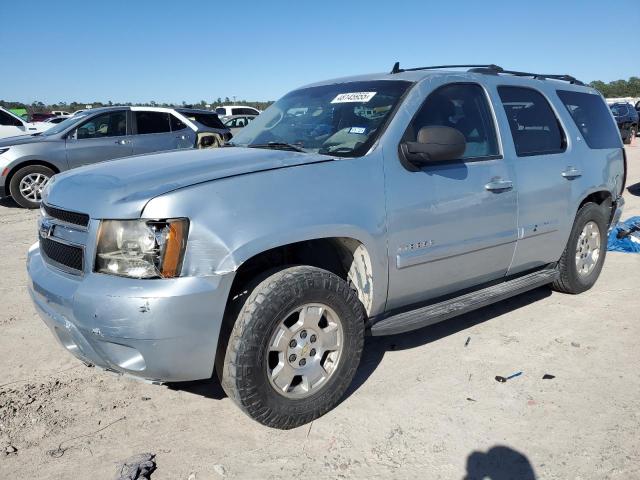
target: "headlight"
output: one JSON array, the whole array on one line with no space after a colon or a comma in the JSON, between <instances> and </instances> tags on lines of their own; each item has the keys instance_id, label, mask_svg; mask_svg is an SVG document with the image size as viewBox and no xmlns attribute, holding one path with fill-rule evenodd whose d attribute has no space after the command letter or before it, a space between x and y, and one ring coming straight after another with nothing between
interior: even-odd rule
<instances>
[{"instance_id":1,"label":"headlight","mask_svg":"<svg viewBox=\"0 0 640 480\"><path fill-rule=\"evenodd\" d=\"M153 220L103 220L99 228L95 268L97 272L136 278L170 278L179 276L186 245L189 223L186 218L157 221Z\"/></svg>"}]
</instances>

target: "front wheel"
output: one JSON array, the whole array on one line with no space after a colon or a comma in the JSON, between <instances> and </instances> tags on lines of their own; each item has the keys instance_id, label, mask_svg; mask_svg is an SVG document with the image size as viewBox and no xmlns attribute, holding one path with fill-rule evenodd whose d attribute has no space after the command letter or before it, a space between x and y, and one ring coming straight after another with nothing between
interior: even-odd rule
<instances>
[{"instance_id":1,"label":"front wheel","mask_svg":"<svg viewBox=\"0 0 640 480\"><path fill-rule=\"evenodd\" d=\"M344 280L327 270L306 266L298 266L284 269L273 274L252 288L236 320L229 338L221 378L223 388L245 413L258 422L274 428L289 429L305 424L323 415L337 404L349 386L359 364L364 340L364 315L363 306Z\"/></svg>"},{"instance_id":2,"label":"front wheel","mask_svg":"<svg viewBox=\"0 0 640 480\"><path fill-rule=\"evenodd\" d=\"M578 212L567 244L558 265L560 278L554 282L553 287L557 291L574 294L581 293L591 288L595 283L602 269L606 253L608 221L607 210L601 206L590 202L582 206Z\"/></svg>"},{"instance_id":3,"label":"front wheel","mask_svg":"<svg viewBox=\"0 0 640 480\"><path fill-rule=\"evenodd\" d=\"M9 187L9 192L14 201L24 208L34 209L39 207L42 197L42 191L48 181L55 174L51 169L42 165L28 165L18 170L11 179Z\"/></svg>"}]
</instances>

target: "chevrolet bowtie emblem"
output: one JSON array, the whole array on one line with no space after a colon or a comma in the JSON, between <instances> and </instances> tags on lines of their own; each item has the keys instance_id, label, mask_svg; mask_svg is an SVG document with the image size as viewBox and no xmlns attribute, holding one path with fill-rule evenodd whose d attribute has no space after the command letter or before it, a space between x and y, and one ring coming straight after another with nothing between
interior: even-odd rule
<instances>
[{"instance_id":1,"label":"chevrolet bowtie emblem","mask_svg":"<svg viewBox=\"0 0 640 480\"><path fill-rule=\"evenodd\" d=\"M48 238L52 236L55 226L55 225L48 220L44 219L41 223L40 228L40 235L44 238Z\"/></svg>"}]
</instances>

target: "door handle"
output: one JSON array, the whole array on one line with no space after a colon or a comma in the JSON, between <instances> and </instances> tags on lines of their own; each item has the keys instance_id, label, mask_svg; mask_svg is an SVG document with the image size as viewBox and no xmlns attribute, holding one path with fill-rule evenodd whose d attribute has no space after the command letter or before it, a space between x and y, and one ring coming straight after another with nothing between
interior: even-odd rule
<instances>
[{"instance_id":1,"label":"door handle","mask_svg":"<svg viewBox=\"0 0 640 480\"><path fill-rule=\"evenodd\" d=\"M582 175L580 170L574 167L570 166L560 174L567 179L571 179L580 177Z\"/></svg>"},{"instance_id":2,"label":"door handle","mask_svg":"<svg viewBox=\"0 0 640 480\"><path fill-rule=\"evenodd\" d=\"M118 140L114 143L121 145L126 145L132 142L130 141L132 140Z\"/></svg>"},{"instance_id":3,"label":"door handle","mask_svg":"<svg viewBox=\"0 0 640 480\"><path fill-rule=\"evenodd\" d=\"M183 140L187 139L186 138L186 136L184 135L180 135L175 137L178 139Z\"/></svg>"},{"instance_id":4,"label":"door handle","mask_svg":"<svg viewBox=\"0 0 640 480\"><path fill-rule=\"evenodd\" d=\"M509 190L513 188L513 183L509 180L495 179L485 185L485 189L489 191L502 191Z\"/></svg>"}]
</instances>

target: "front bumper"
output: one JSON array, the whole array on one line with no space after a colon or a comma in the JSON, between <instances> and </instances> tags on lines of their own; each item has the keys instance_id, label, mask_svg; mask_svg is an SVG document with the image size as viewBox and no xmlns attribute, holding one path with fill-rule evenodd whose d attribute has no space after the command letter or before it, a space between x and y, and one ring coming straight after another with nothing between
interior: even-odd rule
<instances>
[{"instance_id":1,"label":"front bumper","mask_svg":"<svg viewBox=\"0 0 640 480\"><path fill-rule=\"evenodd\" d=\"M140 280L93 273L78 277L64 273L44 262L37 243L30 248L27 261L29 280L28 289L38 312L59 342L71 353L81 360L109 370L132 375L154 381L185 381L209 378L213 372L217 343L227 298L234 274L168 279Z\"/></svg>"}]
</instances>

